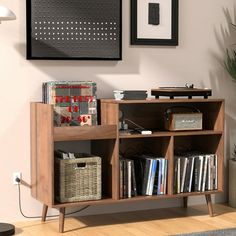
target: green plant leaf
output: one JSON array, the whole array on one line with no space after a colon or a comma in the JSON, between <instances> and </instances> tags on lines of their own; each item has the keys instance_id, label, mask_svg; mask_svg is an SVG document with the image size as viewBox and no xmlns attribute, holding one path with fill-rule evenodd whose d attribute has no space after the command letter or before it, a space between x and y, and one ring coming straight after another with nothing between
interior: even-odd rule
<instances>
[{"instance_id":1,"label":"green plant leaf","mask_svg":"<svg viewBox=\"0 0 236 236\"><path fill-rule=\"evenodd\" d=\"M226 59L224 63L226 69L230 75L235 81L236 79L236 51L233 50L232 55L232 57L230 54L228 49L226 52Z\"/></svg>"},{"instance_id":2,"label":"green plant leaf","mask_svg":"<svg viewBox=\"0 0 236 236\"><path fill-rule=\"evenodd\" d=\"M236 27L236 25L232 23L230 24L234 27Z\"/></svg>"}]
</instances>

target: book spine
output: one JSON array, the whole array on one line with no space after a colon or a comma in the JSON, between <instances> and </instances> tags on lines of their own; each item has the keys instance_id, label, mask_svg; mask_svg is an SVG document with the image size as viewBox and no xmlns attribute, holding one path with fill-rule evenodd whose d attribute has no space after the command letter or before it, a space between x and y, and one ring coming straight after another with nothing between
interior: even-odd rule
<instances>
[{"instance_id":1,"label":"book spine","mask_svg":"<svg viewBox=\"0 0 236 236\"><path fill-rule=\"evenodd\" d=\"M195 157L190 158L193 159L191 161L191 165L190 178L188 190L188 192L191 192L192 191L193 181L194 169Z\"/></svg>"},{"instance_id":2,"label":"book spine","mask_svg":"<svg viewBox=\"0 0 236 236\"><path fill-rule=\"evenodd\" d=\"M183 167L182 172L181 187L181 193L185 192L184 191L184 186L186 174L187 162L188 161L187 158L183 158Z\"/></svg>"},{"instance_id":3,"label":"book spine","mask_svg":"<svg viewBox=\"0 0 236 236\"><path fill-rule=\"evenodd\" d=\"M157 161L156 168L156 170L154 182L153 194L157 195L158 193L158 182L159 168L159 159L155 160Z\"/></svg>"},{"instance_id":4,"label":"book spine","mask_svg":"<svg viewBox=\"0 0 236 236\"><path fill-rule=\"evenodd\" d=\"M214 169L214 155L211 155L211 180L210 189L213 190L214 189L213 185L213 181Z\"/></svg>"},{"instance_id":5,"label":"book spine","mask_svg":"<svg viewBox=\"0 0 236 236\"><path fill-rule=\"evenodd\" d=\"M199 163L200 161L199 166L199 172L198 187L198 191L201 191L202 181L203 172L203 168L204 156L199 156Z\"/></svg>"},{"instance_id":6,"label":"book spine","mask_svg":"<svg viewBox=\"0 0 236 236\"><path fill-rule=\"evenodd\" d=\"M151 174L150 181L149 191L149 195L152 195L153 194L153 190L155 177L156 172L157 160L155 159L153 159L152 162Z\"/></svg>"},{"instance_id":7,"label":"book spine","mask_svg":"<svg viewBox=\"0 0 236 236\"><path fill-rule=\"evenodd\" d=\"M51 104L52 97L51 99L52 93L52 88L53 90L52 85L53 84L49 83L48 88L48 104Z\"/></svg>"},{"instance_id":8,"label":"book spine","mask_svg":"<svg viewBox=\"0 0 236 236\"><path fill-rule=\"evenodd\" d=\"M215 163L215 190L219 189L218 188L218 157L215 153L214 157Z\"/></svg>"},{"instance_id":9,"label":"book spine","mask_svg":"<svg viewBox=\"0 0 236 236\"><path fill-rule=\"evenodd\" d=\"M180 169L181 165L180 161L181 162L180 158L179 157L178 160L178 168L177 172L178 170L177 184L177 193L180 193L181 183L181 167Z\"/></svg>"},{"instance_id":10,"label":"book spine","mask_svg":"<svg viewBox=\"0 0 236 236\"><path fill-rule=\"evenodd\" d=\"M158 178L157 193L159 196L161 193L161 187L162 175L161 171L162 173L162 163L160 158L159 160L159 165Z\"/></svg>"},{"instance_id":11,"label":"book spine","mask_svg":"<svg viewBox=\"0 0 236 236\"><path fill-rule=\"evenodd\" d=\"M120 160L120 198L121 200L124 196L123 195L123 184L124 186L123 177L123 162L124 161Z\"/></svg>"},{"instance_id":12,"label":"book spine","mask_svg":"<svg viewBox=\"0 0 236 236\"><path fill-rule=\"evenodd\" d=\"M165 189L164 191L165 185L165 160L163 157L161 160L162 164L162 168L161 181L160 194L165 194Z\"/></svg>"},{"instance_id":13,"label":"book spine","mask_svg":"<svg viewBox=\"0 0 236 236\"><path fill-rule=\"evenodd\" d=\"M132 181L133 187L132 185L133 192L133 196L137 196L137 191L136 180L135 173L134 162L135 161L131 160L131 169L132 177Z\"/></svg>"},{"instance_id":14,"label":"book spine","mask_svg":"<svg viewBox=\"0 0 236 236\"><path fill-rule=\"evenodd\" d=\"M208 179L208 183L207 188L208 190L212 190L211 186L212 188L212 163L213 165L212 160L212 155L209 155L208 166L208 177L207 175Z\"/></svg>"},{"instance_id":15,"label":"book spine","mask_svg":"<svg viewBox=\"0 0 236 236\"><path fill-rule=\"evenodd\" d=\"M143 183L144 177L145 165L146 165L144 161L146 160L139 158L135 158L137 159L134 159L135 170L136 184L137 190L137 194L142 195L143 195L142 188L143 190Z\"/></svg>"},{"instance_id":16,"label":"book spine","mask_svg":"<svg viewBox=\"0 0 236 236\"><path fill-rule=\"evenodd\" d=\"M46 91L45 89L46 93L46 102L48 105L49 101L49 97L48 99L49 95L49 85L50 84L46 83Z\"/></svg>"},{"instance_id":17,"label":"book spine","mask_svg":"<svg viewBox=\"0 0 236 236\"><path fill-rule=\"evenodd\" d=\"M203 169L203 175L202 188L203 193L205 190L206 180L207 170L208 156L205 156L205 159Z\"/></svg>"},{"instance_id":18,"label":"book spine","mask_svg":"<svg viewBox=\"0 0 236 236\"><path fill-rule=\"evenodd\" d=\"M128 192L127 187L128 189L127 182L128 177L127 174L127 163L125 159L123 162L123 198L126 198L128 196Z\"/></svg>"},{"instance_id":19,"label":"book spine","mask_svg":"<svg viewBox=\"0 0 236 236\"><path fill-rule=\"evenodd\" d=\"M191 165L191 158L188 157L187 160L186 174L185 179L184 188L184 192L188 192L188 188L190 179Z\"/></svg>"},{"instance_id":20,"label":"book spine","mask_svg":"<svg viewBox=\"0 0 236 236\"><path fill-rule=\"evenodd\" d=\"M198 186L199 172L199 165L200 163L198 155L197 157L195 157L194 172L194 190L195 192L198 191Z\"/></svg>"},{"instance_id":21,"label":"book spine","mask_svg":"<svg viewBox=\"0 0 236 236\"><path fill-rule=\"evenodd\" d=\"M205 190L209 190L208 185L209 187L210 182L209 184L209 171L210 161L210 157L211 156L207 155L207 159L206 174L205 189Z\"/></svg>"},{"instance_id":22,"label":"book spine","mask_svg":"<svg viewBox=\"0 0 236 236\"><path fill-rule=\"evenodd\" d=\"M168 193L167 192L167 170L168 162L165 158L164 161L165 168L164 175L164 194Z\"/></svg>"},{"instance_id":23,"label":"book spine","mask_svg":"<svg viewBox=\"0 0 236 236\"><path fill-rule=\"evenodd\" d=\"M150 195L151 182L150 184L151 180L151 176L153 163L153 159L147 159L148 163L149 161L148 175L147 184L146 191L146 195Z\"/></svg>"},{"instance_id":24,"label":"book spine","mask_svg":"<svg viewBox=\"0 0 236 236\"><path fill-rule=\"evenodd\" d=\"M177 187L178 173L178 163L176 157L174 160L174 183L173 190L176 195L177 193Z\"/></svg>"},{"instance_id":25,"label":"book spine","mask_svg":"<svg viewBox=\"0 0 236 236\"><path fill-rule=\"evenodd\" d=\"M149 173L150 163L148 159L145 159L144 175L143 179L142 190L142 195L146 195L148 181L148 177Z\"/></svg>"},{"instance_id":26,"label":"book spine","mask_svg":"<svg viewBox=\"0 0 236 236\"><path fill-rule=\"evenodd\" d=\"M128 175L128 198L131 198L131 161L129 160L127 161Z\"/></svg>"}]
</instances>

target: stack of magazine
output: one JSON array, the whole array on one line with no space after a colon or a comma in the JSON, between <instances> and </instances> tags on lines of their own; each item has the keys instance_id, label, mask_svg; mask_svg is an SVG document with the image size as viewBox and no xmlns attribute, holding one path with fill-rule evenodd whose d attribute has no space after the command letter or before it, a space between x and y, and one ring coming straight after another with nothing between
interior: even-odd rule
<instances>
[{"instance_id":1,"label":"stack of magazine","mask_svg":"<svg viewBox=\"0 0 236 236\"><path fill-rule=\"evenodd\" d=\"M202 192L206 191L217 190L218 186L217 181L218 183L217 162L218 164L217 155L213 154L203 154L189 153L184 155L179 156L175 156L174 182L174 192L178 194L178 193L191 192Z\"/></svg>"},{"instance_id":2,"label":"stack of magazine","mask_svg":"<svg viewBox=\"0 0 236 236\"><path fill-rule=\"evenodd\" d=\"M146 195L150 196L155 195L161 195L166 194L167 190L167 160L164 158L151 155L139 155L129 159L120 159L120 198L129 198L138 195Z\"/></svg>"}]
</instances>

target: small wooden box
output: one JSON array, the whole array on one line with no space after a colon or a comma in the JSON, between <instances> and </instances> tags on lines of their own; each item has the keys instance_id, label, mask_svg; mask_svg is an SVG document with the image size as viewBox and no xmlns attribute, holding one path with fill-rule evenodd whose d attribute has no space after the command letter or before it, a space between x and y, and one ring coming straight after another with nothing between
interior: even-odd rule
<instances>
[{"instance_id":1,"label":"small wooden box","mask_svg":"<svg viewBox=\"0 0 236 236\"><path fill-rule=\"evenodd\" d=\"M202 120L203 114L201 113L172 113L165 117L165 129L169 130L170 131L176 131L195 130L202 130Z\"/></svg>"}]
</instances>

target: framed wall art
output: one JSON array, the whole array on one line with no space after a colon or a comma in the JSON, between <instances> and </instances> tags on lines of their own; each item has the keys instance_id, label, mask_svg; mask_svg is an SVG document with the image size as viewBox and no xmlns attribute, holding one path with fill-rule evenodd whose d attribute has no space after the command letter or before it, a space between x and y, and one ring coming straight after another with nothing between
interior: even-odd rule
<instances>
[{"instance_id":1,"label":"framed wall art","mask_svg":"<svg viewBox=\"0 0 236 236\"><path fill-rule=\"evenodd\" d=\"M27 59L31 59L78 60L122 60L122 0L49 0L27 0Z\"/></svg>"},{"instance_id":2,"label":"framed wall art","mask_svg":"<svg viewBox=\"0 0 236 236\"><path fill-rule=\"evenodd\" d=\"M177 46L178 44L178 0L131 0L131 45L164 45Z\"/></svg>"}]
</instances>

